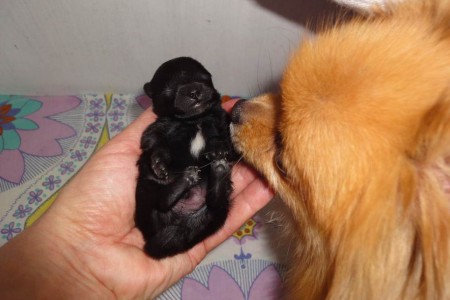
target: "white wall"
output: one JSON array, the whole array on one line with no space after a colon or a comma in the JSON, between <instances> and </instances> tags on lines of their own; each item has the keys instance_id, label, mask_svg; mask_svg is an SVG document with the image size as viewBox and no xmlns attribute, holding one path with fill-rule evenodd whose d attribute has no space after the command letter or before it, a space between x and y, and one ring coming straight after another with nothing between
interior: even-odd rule
<instances>
[{"instance_id":1,"label":"white wall","mask_svg":"<svg viewBox=\"0 0 450 300\"><path fill-rule=\"evenodd\" d=\"M301 23L291 18L293 6L302 11L298 14L309 15L306 11L314 0L305 6L297 5L293 1L277 0L124 0L0 0L0 93L43 94L74 94L86 92L108 92L137 93L161 63L174 57L187 55L199 59L212 74L215 84L220 92L236 95L251 96L275 86L291 50L296 48L305 31ZM278 8L287 13L281 13L269 6Z\"/></svg>"}]
</instances>

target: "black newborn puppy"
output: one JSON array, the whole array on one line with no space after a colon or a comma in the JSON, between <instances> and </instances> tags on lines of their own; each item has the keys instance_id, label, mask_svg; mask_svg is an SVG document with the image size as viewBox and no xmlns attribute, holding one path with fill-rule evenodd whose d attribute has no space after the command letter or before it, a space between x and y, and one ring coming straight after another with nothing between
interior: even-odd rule
<instances>
[{"instance_id":1,"label":"black newborn puppy","mask_svg":"<svg viewBox=\"0 0 450 300\"><path fill-rule=\"evenodd\" d=\"M159 118L145 130L141 139L142 153L138 162L139 174L137 183L135 221L136 225L142 232L146 243L144 249L146 253L155 258L161 258L185 251L216 231L223 225L228 213L232 188L230 167L235 156L230 137L228 116L221 106L220 96L213 86L210 73L196 60L186 57L179 57L166 62L158 68L152 80L144 85L144 91L153 101L153 110Z\"/></svg>"}]
</instances>

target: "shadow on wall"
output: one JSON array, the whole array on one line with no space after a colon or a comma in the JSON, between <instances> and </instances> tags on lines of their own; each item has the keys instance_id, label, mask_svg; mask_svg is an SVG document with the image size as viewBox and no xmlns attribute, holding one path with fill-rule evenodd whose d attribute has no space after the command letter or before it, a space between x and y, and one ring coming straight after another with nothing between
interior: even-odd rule
<instances>
[{"instance_id":1,"label":"shadow on wall","mask_svg":"<svg viewBox=\"0 0 450 300\"><path fill-rule=\"evenodd\" d=\"M339 21L340 23L348 21L356 15L351 9L341 6L330 0L252 0L258 5L269 11L306 28L312 32L317 32L326 27L335 24ZM282 78L274 77L264 81L260 79L259 80L261 87L259 93L268 91L277 92L279 91L279 83Z\"/></svg>"},{"instance_id":2,"label":"shadow on wall","mask_svg":"<svg viewBox=\"0 0 450 300\"><path fill-rule=\"evenodd\" d=\"M253 0L258 4L266 9L271 11L285 18L302 25L313 31L316 31L324 25L333 24L337 19L341 20L346 20L354 15L352 11L337 4L329 0Z\"/></svg>"}]
</instances>

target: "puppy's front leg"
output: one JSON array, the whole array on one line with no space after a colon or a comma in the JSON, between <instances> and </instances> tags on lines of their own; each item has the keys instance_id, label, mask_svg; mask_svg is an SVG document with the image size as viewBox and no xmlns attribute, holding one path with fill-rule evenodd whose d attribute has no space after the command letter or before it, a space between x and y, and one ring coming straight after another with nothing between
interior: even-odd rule
<instances>
[{"instance_id":1,"label":"puppy's front leg","mask_svg":"<svg viewBox=\"0 0 450 300\"><path fill-rule=\"evenodd\" d=\"M229 200L232 190L232 184L230 176L231 168L229 164L224 158L220 160L216 160L211 163L210 168L208 187L208 191L206 199L206 203L211 217L213 222L217 224L222 224L226 218L228 213L229 205Z\"/></svg>"},{"instance_id":2,"label":"puppy's front leg","mask_svg":"<svg viewBox=\"0 0 450 300\"><path fill-rule=\"evenodd\" d=\"M157 121L150 125L144 132L141 139L141 148L143 152L138 162L140 170L140 174L161 184L167 184L173 181L174 177L169 170L169 166L171 162L171 157L168 145L167 147L168 142L164 135L164 124Z\"/></svg>"},{"instance_id":3,"label":"puppy's front leg","mask_svg":"<svg viewBox=\"0 0 450 300\"><path fill-rule=\"evenodd\" d=\"M207 141L204 152L204 157L210 162L218 160L224 159L228 161L232 161L236 159L237 155L234 150L231 141L229 129L223 124L212 124L207 130L206 135L207 137Z\"/></svg>"}]
</instances>

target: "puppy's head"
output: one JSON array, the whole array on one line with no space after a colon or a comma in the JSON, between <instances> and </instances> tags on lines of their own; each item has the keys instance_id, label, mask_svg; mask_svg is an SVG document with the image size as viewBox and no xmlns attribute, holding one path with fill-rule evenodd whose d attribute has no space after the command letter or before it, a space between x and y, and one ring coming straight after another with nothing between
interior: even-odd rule
<instances>
[{"instance_id":1,"label":"puppy's head","mask_svg":"<svg viewBox=\"0 0 450 300\"><path fill-rule=\"evenodd\" d=\"M153 111L160 117L190 118L201 114L208 110L215 104L220 103L220 97L213 85L210 73L197 61L188 57L180 57L168 61L162 64L155 73L151 81L144 85L144 91L153 101Z\"/></svg>"}]
</instances>

